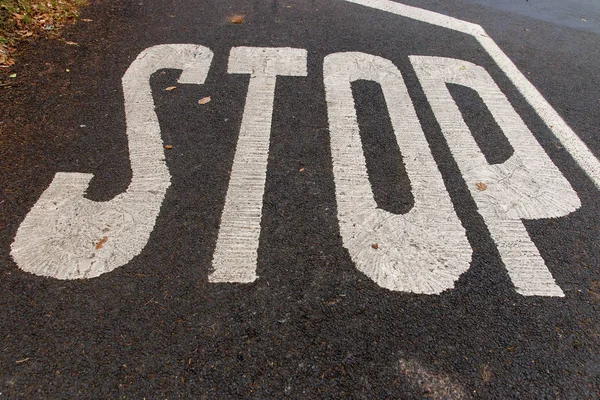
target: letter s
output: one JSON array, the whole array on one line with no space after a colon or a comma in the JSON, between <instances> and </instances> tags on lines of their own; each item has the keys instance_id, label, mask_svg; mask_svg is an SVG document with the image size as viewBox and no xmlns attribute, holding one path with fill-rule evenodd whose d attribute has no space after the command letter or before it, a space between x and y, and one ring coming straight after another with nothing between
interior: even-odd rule
<instances>
[{"instance_id":1,"label":"letter s","mask_svg":"<svg viewBox=\"0 0 600 400\"><path fill-rule=\"evenodd\" d=\"M158 70L168 68L183 70L178 81L184 84L201 84L205 81L213 56L211 50L203 46L187 44L156 45L143 51L130 66L122 78L129 152L132 172L132 179L128 189L108 202L97 202L85 199L84 195L93 174L59 172L20 225L11 248L11 255L20 268L33 274L65 279L92 278L111 271L128 262L143 250L154 227L167 189L170 185L170 176L165 160L160 128L156 114L149 80L151 75Z\"/></svg>"}]
</instances>

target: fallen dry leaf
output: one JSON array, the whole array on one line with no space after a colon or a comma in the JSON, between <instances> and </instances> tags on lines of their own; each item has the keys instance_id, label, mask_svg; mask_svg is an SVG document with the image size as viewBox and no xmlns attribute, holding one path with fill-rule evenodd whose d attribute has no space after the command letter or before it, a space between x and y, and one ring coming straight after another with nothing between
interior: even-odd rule
<instances>
[{"instance_id":1,"label":"fallen dry leaf","mask_svg":"<svg viewBox=\"0 0 600 400\"><path fill-rule=\"evenodd\" d=\"M174 147L171 145L165 145L164 148L167 149L171 149Z\"/></svg>"},{"instance_id":2,"label":"fallen dry leaf","mask_svg":"<svg viewBox=\"0 0 600 400\"><path fill-rule=\"evenodd\" d=\"M374 249L378 249L378 245L379 244L375 243L370 246Z\"/></svg>"},{"instance_id":3,"label":"fallen dry leaf","mask_svg":"<svg viewBox=\"0 0 600 400\"><path fill-rule=\"evenodd\" d=\"M70 41L65 41L65 44L73 46L78 46L80 45L76 42Z\"/></svg>"},{"instance_id":4,"label":"fallen dry leaf","mask_svg":"<svg viewBox=\"0 0 600 400\"><path fill-rule=\"evenodd\" d=\"M171 86L164 89L167 91L171 91L177 88L176 86Z\"/></svg>"},{"instance_id":5,"label":"fallen dry leaf","mask_svg":"<svg viewBox=\"0 0 600 400\"><path fill-rule=\"evenodd\" d=\"M236 14L234 15L233 15L229 18L229 22L236 24L239 24L243 23L245 15L240 14Z\"/></svg>"},{"instance_id":6,"label":"fallen dry leaf","mask_svg":"<svg viewBox=\"0 0 600 400\"><path fill-rule=\"evenodd\" d=\"M299 172L304 172L305 168L303 167L299 169Z\"/></svg>"},{"instance_id":7,"label":"fallen dry leaf","mask_svg":"<svg viewBox=\"0 0 600 400\"><path fill-rule=\"evenodd\" d=\"M104 236L103 238L99 240L95 247L97 249L95 250L100 250L103 246L108 240L108 237Z\"/></svg>"},{"instance_id":8,"label":"fallen dry leaf","mask_svg":"<svg viewBox=\"0 0 600 400\"><path fill-rule=\"evenodd\" d=\"M201 98L203 99L198 100L198 104L201 105L209 103L211 101L211 97L209 96L205 97Z\"/></svg>"},{"instance_id":9,"label":"fallen dry leaf","mask_svg":"<svg viewBox=\"0 0 600 400\"><path fill-rule=\"evenodd\" d=\"M477 183L476 186L479 191L485 191L487 189L487 185L485 183L479 182L481 183Z\"/></svg>"},{"instance_id":10,"label":"fallen dry leaf","mask_svg":"<svg viewBox=\"0 0 600 400\"><path fill-rule=\"evenodd\" d=\"M486 384L490 382L492 377L492 372L490 367L486 364L485 364L481 367L480 371L480 375L483 382L486 383Z\"/></svg>"},{"instance_id":11,"label":"fallen dry leaf","mask_svg":"<svg viewBox=\"0 0 600 400\"><path fill-rule=\"evenodd\" d=\"M91 22L94 20L85 18L83 19L81 19L81 21L86 22Z\"/></svg>"}]
</instances>

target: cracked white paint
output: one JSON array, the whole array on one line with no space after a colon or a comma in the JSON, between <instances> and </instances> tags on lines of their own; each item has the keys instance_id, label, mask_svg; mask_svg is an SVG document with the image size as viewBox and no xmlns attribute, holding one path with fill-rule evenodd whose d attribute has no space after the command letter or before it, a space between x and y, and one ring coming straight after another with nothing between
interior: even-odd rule
<instances>
[{"instance_id":1,"label":"cracked white paint","mask_svg":"<svg viewBox=\"0 0 600 400\"><path fill-rule=\"evenodd\" d=\"M469 266L472 252L463 228L455 213L438 168L432 156L400 71L389 60L364 53L351 52L333 54L326 57L324 63L324 76L331 141L331 148L340 230L344 245L358 268L380 286L391 290L429 294L436 294L454 287L454 283ZM408 213L401 215L390 213L377 207L368 177L351 86L356 80L368 80L380 83L398 145L402 154L414 197L414 206Z\"/></svg>"},{"instance_id":2,"label":"cracked white paint","mask_svg":"<svg viewBox=\"0 0 600 400\"><path fill-rule=\"evenodd\" d=\"M213 258L213 271L209 276L209 282L253 282L257 277L256 271L262 207L266 175L276 80L277 76L307 76L307 51L303 49L279 48L235 47L230 52L228 72L235 74L250 74L249 86L227 194L221 220L221 225Z\"/></svg>"},{"instance_id":3,"label":"cracked white paint","mask_svg":"<svg viewBox=\"0 0 600 400\"><path fill-rule=\"evenodd\" d=\"M470 191L478 206L478 211L484 219L518 293L525 295L563 296L562 290L556 285L537 248L530 238L521 220L559 217L567 215L580 207L580 200L568 182L553 163L488 73L483 68L467 62L450 58L411 56L411 61L433 111ZM475 141L445 83L456 84L471 88L478 93L513 148L515 153L504 163L489 165ZM484 191L477 188L479 182L488 186Z\"/></svg>"},{"instance_id":4,"label":"cracked white paint","mask_svg":"<svg viewBox=\"0 0 600 400\"><path fill-rule=\"evenodd\" d=\"M21 224L12 245L11 255L21 269L35 274L62 279L92 278L111 271L128 262L143 250L153 229L167 189L170 185L170 175L164 159L164 153L159 124L155 111L149 80L154 71L167 68L183 70L178 81L183 84L203 84L208 72L213 54L207 47L185 44L154 46L143 51L127 70L122 79L129 151L132 173L132 179L127 191L106 202L95 202L83 197L93 174L59 172Z\"/></svg>"},{"instance_id":5,"label":"cracked white paint","mask_svg":"<svg viewBox=\"0 0 600 400\"><path fill-rule=\"evenodd\" d=\"M468 267L469 251L462 228L455 215L417 121L400 74L388 60L366 55L369 65L348 53L329 56L325 67L328 102L343 113L328 108L331 127L336 187L349 186L347 191L336 193L341 205L339 210L344 242L360 269L385 288L435 294L452 287L457 277ZM65 279L92 278L128 262L143 250L153 229L170 180L148 80L153 72L163 68L181 69L180 83L203 84L212 59L212 51L199 45L158 45L143 51L123 76L128 141L133 179L127 191L108 202L93 202L83 197L93 174L59 172L20 226L10 252L19 267L31 273ZM446 59L411 57L445 135L519 293L527 295L563 296L522 224L522 219L560 217L580 207L579 199L484 70L462 61L473 77L460 81L467 75L449 71ZM210 282L251 282L255 280L258 247L276 77L280 75L306 76L306 49L237 47L231 50L228 73L250 74L250 83L213 263L214 270L209 277ZM405 215L395 215L376 208L368 182L349 85L353 79L371 79L381 84L410 179L416 206ZM470 35L477 40L517 88L593 182L600 189L600 162L537 90L479 25L389 0L346 0L346 1ZM487 165L448 93L440 89L453 80L478 91L515 149L515 155L503 164ZM487 191L475 191L475 180L487 184ZM444 236L432 221L437 219L448 233ZM355 221L365 232L347 221ZM365 245L373 243L378 243L377 249ZM372 254L375 262L366 261ZM357 186L348 185L347 178Z\"/></svg>"}]
</instances>

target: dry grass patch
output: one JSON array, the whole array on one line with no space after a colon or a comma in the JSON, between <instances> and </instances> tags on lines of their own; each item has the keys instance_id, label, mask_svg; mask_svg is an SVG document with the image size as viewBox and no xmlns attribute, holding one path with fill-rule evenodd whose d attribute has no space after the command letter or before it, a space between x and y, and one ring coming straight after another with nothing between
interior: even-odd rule
<instances>
[{"instance_id":1,"label":"dry grass patch","mask_svg":"<svg viewBox=\"0 0 600 400\"><path fill-rule=\"evenodd\" d=\"M0 0L0 66L8 67L14 63L14 56L19 44L41 34L50 37L57 37L61 27L68 23L75 21L78 16L78 11L80 7L87 4L87 0Z\"/></svg>"}]
</instances>

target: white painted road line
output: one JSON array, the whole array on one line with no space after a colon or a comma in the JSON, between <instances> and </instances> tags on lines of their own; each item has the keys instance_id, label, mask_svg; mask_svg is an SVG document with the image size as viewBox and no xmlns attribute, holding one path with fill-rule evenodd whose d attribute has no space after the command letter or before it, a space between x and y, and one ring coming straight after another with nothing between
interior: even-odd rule
<instances>
[{"instance_id":1,"label":"white painted road line","mask_svg":"<svg viewBox=\"0 0 600 400\"><path fill-rule=\"evenodd\" d=\"M213 260L214 271L209 275L209 282L252 282L256 279L257 253L259 241L263 198L265 185L276 80L276 76L307 76L307 53L305 49L276 48L236 47L232 49L230 54L228 72L238 74L251 74L242 121L220 228Z\"/></svg>"},{"instance_id":2,"label":"white painted road line","mask_svg":"<svg viewBox=\"0 0 600 400\"><path fill-rule=\"evenodd\" d=\"M476 39L521 93L552 132L595 185L600 190L600 161L554 109L537 89L527 79L511 60L489 36L481 26L431 11L406 5L389 0L344 0L352 3L387 12L404 17L468 34Z\"/></svg>"}]
</instances>

